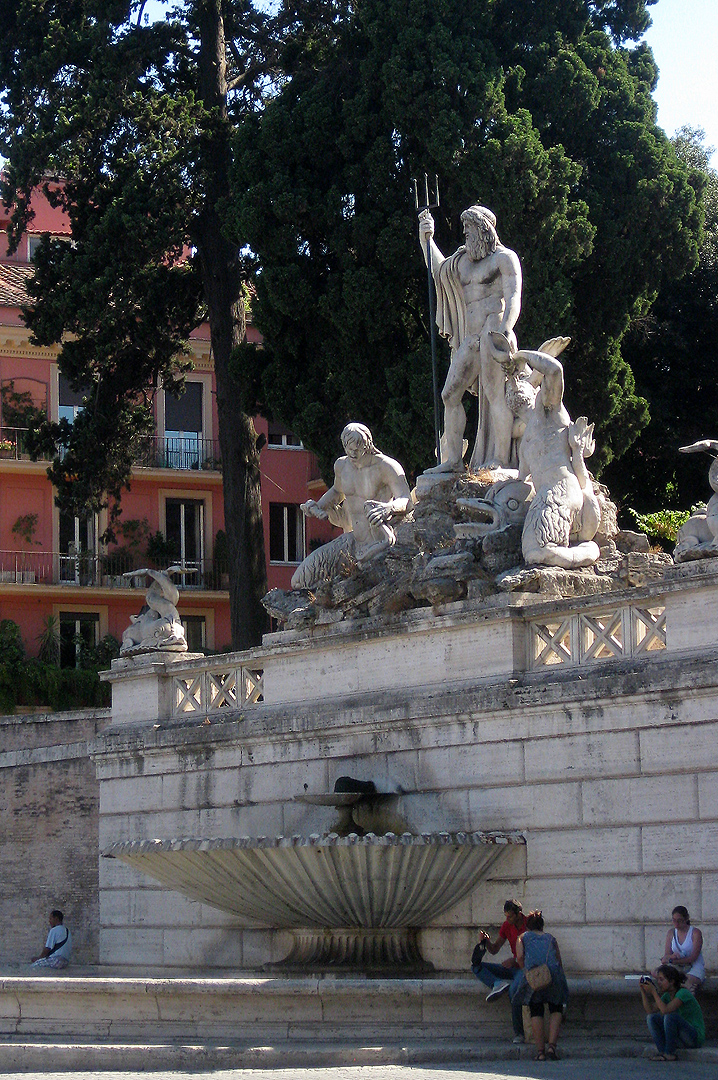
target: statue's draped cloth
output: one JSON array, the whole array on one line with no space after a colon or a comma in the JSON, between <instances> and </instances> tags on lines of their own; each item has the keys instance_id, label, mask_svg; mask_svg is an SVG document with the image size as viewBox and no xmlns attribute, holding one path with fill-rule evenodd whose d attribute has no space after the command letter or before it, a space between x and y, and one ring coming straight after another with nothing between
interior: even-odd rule
<instances>
[{"instance_id":1,"label":"statue's draped cloth","mask_svg":"<svg viewBox=\"0 0 718 1080\"><path fill-rule=\"evenodd\" d=\"M460 258L466 251L465 246L461 246L454 254L443 261L434 275L436 290L436 322L440 334L449 340L452 352L456 352L467 337L467 315L463 287L459 276L458 265ZM489 405L478 374L475 382L469 389L478 399L478 423L476 440L469 464L469 470L477 470L488 458L490 414Z\"/></svg>"}]
</instances>

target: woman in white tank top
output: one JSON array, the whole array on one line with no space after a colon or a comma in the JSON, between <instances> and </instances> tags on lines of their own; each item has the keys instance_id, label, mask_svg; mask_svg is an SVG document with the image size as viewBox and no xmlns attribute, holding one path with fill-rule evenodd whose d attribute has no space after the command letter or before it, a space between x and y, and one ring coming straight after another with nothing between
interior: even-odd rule
<instances>
[{"instance_id":1,"label":"woman in white tank top","mask_svg":"<svg viewBox=\"0 0 718 1080\"><path fill-rule=\"evenodd\" d=\"M701 931L690 924L690 919L687 909L682 906L677 906L672 913L673 928L667 933L664 956L661 963L671 964L686 974L685 987L694 993L705 979L705 965L702 953L703 940Z\"/></svg>"}]
</instances>

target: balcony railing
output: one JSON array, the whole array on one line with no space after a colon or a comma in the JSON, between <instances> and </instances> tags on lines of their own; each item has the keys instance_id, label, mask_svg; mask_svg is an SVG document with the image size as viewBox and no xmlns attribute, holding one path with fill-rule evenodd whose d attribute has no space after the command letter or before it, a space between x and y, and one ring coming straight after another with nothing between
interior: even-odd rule
<instances>
[{"instance_id":1,"label":"balcony railing","mask_svg":"<svg viewBox=\"0 0 718 1080\"><path fill-rule=\"evenodd\" d=\"M131 578L123 575L141 566L133 558L111 552L100 554L88 552L75 553L19 551L0 551L0 584L39 584L115 588L144 588L144 578ZM173 581L180 590L222 590L228 588L228 574L210 560L187 562L185 572L173 576Z\"/></svg>"},{"instance_id":2,"label":"balcony railing","mask_svg":"<svg viewBox=\"0 0 718 1080\"><path fill-rule=\"evenodd\" d=\"M27 441L28 429L0 426L0 459L23 460L29 460L30 456L27 450ZM40 460L49 460L49 455L41 455Z\"/></svg>"},{"instance_id":3,"label":"balcony railing","mask_svg":"<svg viewBox=\"0 0 718 1080\"><path fill-rule=\"evenodd\" d=\"M219 470L221 466L219 443L214 440L198 438L176 437L170 438L156 436L146 438L134 464L142 467L176 469L181 470Z\"/></svg>"},{"instance_id":4,"label":"balcony railing","mask_svg":"<svg viewBox=\"0 0 718 1080\"><path fill-rule=\"evenodd\" d=\"M140 467L185 470L220 470L221 466L219 443L215 440L183 437L179 438L169 438L155 436L144 439L136 456L135 464ZM11 428L3 426L0 430L0 458L16 460L29 460L30 456L26 448L28 432L26 428ZM42 455L40 460L49 460L49 455Z\"/></svg>"}]
</instances>

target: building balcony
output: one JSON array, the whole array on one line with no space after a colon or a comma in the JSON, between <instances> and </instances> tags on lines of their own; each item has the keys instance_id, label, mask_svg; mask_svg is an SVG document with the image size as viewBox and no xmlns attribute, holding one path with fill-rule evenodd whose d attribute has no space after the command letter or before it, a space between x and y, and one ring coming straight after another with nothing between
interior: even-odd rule
<instances>
[{"instance_id":1,"label":"building balcony","mask_svg":"<svg viewBox=\"0 0 718 1080\"><path fill-rule=\"evenodd\" d=\"M32 551L7 551L0 551L0 587L4 584L44 585L104 588L145 588L145 578L127 576L140 565L135 558L111 552L98 554L88 552L72 553ZM180 590L226 590L228 586L228 574L210 559L186 563L183 573L173 575L173 581Z\"/></svg>"},{"instance_id":2,"label":"building balcony","mask_svg":"<svg viewBox=\"0 0 718 1080\"><path fill-rule=\"evenodd\" d=\"M187 470L221 470L221 459L219 444L216 440L188 437L167 437L153 436L143 439L135 461L135 466L158 469ZM31 460L27 449L27 429L2 426L0 430L0 459L21 460ZM42 455L38 460L49 460L49 455Z\"/></svg>"},{"instance_id":3,"label":"building balcony","mask_svg":"<svg viewBox=\"0 0 718 1080\"><path fill-rule=\"evenodd\" d=\"M151 468L185 470L221 470L221 458L219 444L216 440L188 437L167 437L153 436L145 439L135 461L136 466Z\"/></svg>"},{"instance_id":4,"label":"building balcony","mask_svg":"<svg viewBox=\"0 0 718 1080\"><path fill-rule=\"evenodd\" d=\"M27 450L27 441L28 429L0 426L0 459L21 460L30 460L30 456ZM40 460L49 460L48 455L41 455Z\"/></svg>"}]
</instances>

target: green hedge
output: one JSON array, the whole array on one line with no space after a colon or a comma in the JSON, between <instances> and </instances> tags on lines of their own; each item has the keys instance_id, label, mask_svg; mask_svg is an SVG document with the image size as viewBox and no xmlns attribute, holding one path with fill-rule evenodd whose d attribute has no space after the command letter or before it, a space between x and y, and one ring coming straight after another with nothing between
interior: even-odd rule
<instances>
[{"instance_id":1,"label":"green hedge","mask_svg":"<svg viewBox=\"0 0 718 1080\"><path fill-rule=\"evenodd\" d=\"M109 684L101 683L97 671L77 669L63 669L32 659L16 664L0 663L0 714L12 714L17 706L34 706L47 705L53 712L80 708L107 707L111 704L111 689Z\"/></svg>"},{"instance_id":2,"label":"green hedge","mask_svg":"<svg viewBox=\"0 0 718 1080\"><path fill-rule=\"evenodd\" d=\"M87 666L79 668L63 668L26 656L18 626L10 620L1 620L0 625L0 714L11 715L17 706L46 706L53 711L98 707L108 707L111 703L111 686L100 681L97 666L88 666L94 661L99 661L98 666L109 667L112 652L116 653L108 639L104 639L97 648L97 656L86 656ZM118 645L112 638L112 645Z\"/></svg>"}]
</instances>

